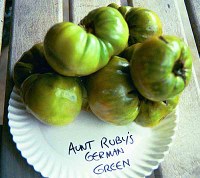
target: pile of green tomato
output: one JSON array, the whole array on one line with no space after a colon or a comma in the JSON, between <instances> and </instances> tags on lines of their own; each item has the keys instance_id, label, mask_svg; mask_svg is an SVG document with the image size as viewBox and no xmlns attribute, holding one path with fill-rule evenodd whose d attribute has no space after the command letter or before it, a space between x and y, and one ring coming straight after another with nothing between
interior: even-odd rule
<instances>
[{"instance_id":1,"label":"pile of green tomato","mask_svg":"<svg viewBox=\"0 0 200 178\"><path fill-rule=\"evenodd\" d=\"M73 122L79 114L81 110L91 112L104 121L116 125L124 125L135 122L145 127L152 127L156 125L170 113L174 111L179 101L180 95L188 84L191 77L192 69L192 56L190 50L183 40L178 37L165 35L162 34L162 24L160 19L156 13L148 9L138 7L120 6L112 3L106 7L102 7L92 10L87 16L82 19L78 25L71 22L64 22L56 24L49 29L44 39L43 43L36 44L29 50L25 52L14 66L13 78L15 85L19 91L27 110L44 123L51 125L65 125Z\"/></svg>"}]
</instances>

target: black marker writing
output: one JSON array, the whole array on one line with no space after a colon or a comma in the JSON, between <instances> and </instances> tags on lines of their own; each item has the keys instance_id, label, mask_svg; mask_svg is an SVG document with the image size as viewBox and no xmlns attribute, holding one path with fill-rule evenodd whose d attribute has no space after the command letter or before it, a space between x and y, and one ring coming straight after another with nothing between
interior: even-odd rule
<instances>
[{"instance_id":1,"label":"black marker writing","mask_svg":"<svg viewBox=\"0 0 200 178\"><path fill-rule=\"evenodd\" d=\"M72 151L74 154L75 154L80 151L82 151L90 149L91 151L91 143L95 141L94 140L90 140L92 141L88 141L84 143L86 144L82 145L74 146L74 145L71 141L70 143L68 151L69 156L70 155Z\"/></svg>"},{"instance_id":2,"label":"black marker writing","mask_svg":"<svg viewBox=\"0 0 200 178\"><path fill-rule=\"evenodd\" d=\"M102 174L108 172L116 171L117 170L121 170L128 166L130 167L130 162L128 158L127 160L117 161L119 162L108 164L100 164L93 169L93 172L96 174Z\"/></svg>"},{"instance_id":3,"label":"black marker writing","mask_svg":"<svg viewBox=\"0 0 200 178\"><path fill-rule=\"evenodd\" d=\"M101 140L101 148L110 148L111 146L118 145L124 143L127 145L129 144L133 144L134 142L133 135L131 135L128 131L128 135L125 137L116 136L114 139L109 139L105 137L104 136Z\"/></svg>"},{"instance_id":4,"label":"black marker writing","mask_svg":"<svg viewBox=\"0 0 200 178\"><path fill-rule=\"evenodd\" d=\"M124 152L123 148L116 148L118 149L114 149L111 151L103 151L91 153L92 152L87 152L85 156L85 160L88 161L99 161L101 159L112 157L117 156L124 153Z\"/></svg>"}]
</instances>

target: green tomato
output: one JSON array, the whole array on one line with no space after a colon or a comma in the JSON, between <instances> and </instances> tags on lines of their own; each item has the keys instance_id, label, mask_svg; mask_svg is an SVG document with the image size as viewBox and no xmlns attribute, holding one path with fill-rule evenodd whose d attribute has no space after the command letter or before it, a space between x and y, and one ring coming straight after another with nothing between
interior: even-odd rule
<instances>
[{"instance_id":1,"label":"green tomato","mask_svg":"<svg viewBox=\"0 0 200 178\"><path fill-rule=\"evenodd\" d=\"M174 111L179 101L179 96L175 96L175 97L169 99L165 101L163 101L157 102L148 100L144 98L143 97L140 101L140 111L137 117L134 121L138 124L145 127L152 127L158 125L160 122L162 120L169 114L173 111Z\"/></svg>"},{"instance_id":2,"label":"green tomato","mask_svg":"<svg viewBox=\"0 0 200 178\"><path fill-rule=\"evenodd\" d=\"M90 108L93 113L99 118L104 121L111 123L115 125L123 125L127 124L132 123L134 119L135 119L139 112L139 100L136 92L134 87L132 83L129 71L129 63L126 59L114 56L105 67L93 74L89 76L87 83L88 99Z\"/></svg>"},{"instance_id":3,"label":"green tomato","mask_svg":"<svg viewBox=\"0 0 200 178\"><path fill-rule=\"evenodd\" d=\"M144 41L150 37L156 35L162 35L162 23L158 15L154 12L148 9L142 8L131 8L127 13L125 18L129 28L130 34L129 41L129 45L140 42L140 43Z\"/></svg>"},{"instance_id":4,"label":"green tomato","mask_svg":"<svg viewBox=\"0 0 200 178\"><path fill-rule=\"evenodd\" d=\"M190 80L192 71L192 56L189 48L180 38L173 36L156 36L146 40L146 41L141 44L137 50L135 50L130 63L130 68L131 74L134 84L141 95L150 100L155 101L163 101L173 97L178 94L181 93L188 84Z\"/></svg>"},{"instance_id":5,"label":"green tomato","mask_svg":"<svg viewBox=\"0 0 200 178\"><path fill-rule=\"evenodd\" d=\"M127 24L123 17L116 9L109 7L102 7L92 11L81 21L79 26L70 22L65 22L59 23L53 26L47 33L45 38L44 43L45 54L47 61L52 68L59 73L66 76L83 76L88 75L95 72L107 64L111 56L116 55L123 51L127 45L129 32Z\"/></svg>"},{"instance_id":6,"label":"green tomato","mask_svg":"<svg viewBox=\"0 0 200 178\"><path fill-rule=\"evenodd\" d=\"M147 39L148 38L155 35L162 35L162 23L158 15L153 11L149 9L137 7L137 8L129 6L118 6L117 4L113 3L112 2L109 6L114 8L116 9L122 14L126 21L128 25L129 29L129 45L135 44L136 43L140 43Z\"/></svg>"},{"instance_id":7,"label":"green tomato","mask_svg":"<svg viewBox=\"0 0 200 178\"><path fill-rule=\"evenodd\" d=\"M142 43L137 43L135 44L134 44L126 48L120 55L120 57L122 57L128 60L129 61L131 61L132 57L134 54L135 50L137 50L141 44Z\"/></svg>"},{"instance_id":8,"label":"green tomato","mask_svg":"<svg viewBox=\"0 0 200 178\"><path fill-rule=\"evenodd\" d=\"M134 8L130 6L120 6L114 3L109 4L108 6L116 9L122 14L125 19L126 15L131 8Z\"/></svg>"},{"instance_id":9,"label":"green tomato","mask_svg":"<svg viewBox=\"0 0 200 178\"><path fill-rule=\"evenodd\" d=\"M28 111L29 111L38 119L42 122L46 124L53 125L63 125L71 123L76 117L79 113L81 109L82 101L82 89L80 85L80 81L76 78L72 77L66 77L53 73L46 73L44 74L34 74L28 77L23 83L21 89L21 94Z\"/></svg>"},{"instance_id":10,"label":"green tomato","mask_svg":"<svg viewBox=\"0 0 200 178\"><path fill-rule=\"evenodd\" d=\"M43 45L42 43L38 43L40 44L35 44L32 48L25 52L21 57L16 63L14 67L13 76L13 80L17 88L20 89L21 85L26 78L35 73L44 73L52 71L51 67L48 64L45 59Z\"/></svg>"},{"instance_id":11,"label":"green tomato","mask_svg":"<svg viewBox=\"0 0 200 178\"><path fill-rule=\"evenodd\" d=\"M107 6L110 7L114 8L118 10L118 9L120 6L119 5L115 3L112 3Z\"/></svg>"}]
</instances>

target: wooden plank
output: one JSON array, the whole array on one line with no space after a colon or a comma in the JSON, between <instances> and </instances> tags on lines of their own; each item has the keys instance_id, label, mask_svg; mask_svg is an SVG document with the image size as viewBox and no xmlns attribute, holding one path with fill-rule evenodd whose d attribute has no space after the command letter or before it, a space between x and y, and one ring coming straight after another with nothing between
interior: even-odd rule
<instances>
[{"instance_id":1,"label":"wooden plank","mask_svg":"<svg viewBox=\"0 0 200 178\"><path fill-rule=\"evenodd\" d=\"M43 41L44 36L49 28L54 24L63 20L63 7L62 0L50 0L52 1L44 0L34 0L36 1L28 0L18 0L14 1L13 12L13 16L12 39L10 47L10 57L8 65L7 82L7 87L5 105L4 123L3 128L1 148L1 167L0 178L38 178L42 176L39 173L35 172L33 168L27 164L26 160L21 156L19 151L16 148L16 146L12 140L12 137L9 131L7 116L7 111L8 101L13 85L11 78L13 66L22 54L22 53L30 48L35 43Z\"/></svg>"},{"instance_id":2,"label":"wooden plank","mask_svg":"<svg viewBox=\"0 0 200 178\"><path fill-rule=\"evenodd\" d=\"M2 67L2 59L1 52L2 42L3 30L4 18L5 4L5 0L0 0L0 63ZM0 113L0 144L1 142L1 137L2 129L3 119L2 115L4 114ZM0 111L3 112L2 110L3 108L3 104L1 102L0 105L1 103L0 108L1 106ZM4 96L2 93L0 99L3 99L4 97ZM2 71L0 69L0 75L2 75ZM1 80L0 82L2 82Z\"/></svg>"},{"instance_id":3,"label":"wooden plank","mask_svg":"<svg viewBox=\"0 0 200 178\"><path fill-rule=\"evenodd\" d=\"M189 17L193 31L195 39L199 53L200 53L200 1L198 0L193 0L191 1L185 0L185 5L186 5L189 16Z\"/></svg>"},{"instance_id":4,"label":"wooden plank","mask_svg":"<svg viewBox=\"0 0 200 178\"><path fill-rule=\"evenodd\" d=\"M5 92L6 80L6 70L7 66L8 52L8 47L5 47L2 51L0 58L0 127L2 127L3 121L4 103ZM1 136L1 131L0 134ZM0 139L1 141L1 137Z\"/></svg>"},{"instance_id":5,"label":"wooden plank","mask_svg":"<svg viewBox=\"0 0 200 178\"><path fill-rule=\"evenodd\" d=\"M182 27L184 28L184 34L183 34L186 41L189 45L193 55L194 60L193 61L194 70L195 70L196 82L198 82L198 86L200 86L200 80L197 79L200 79L200 60L197 49L198 49L195 42L195 38L194 37L195 33L193 33L192 28L192 24L190 23L189 16L187 15L191 15L187 13L186 4L185 5L184 0L181 0L177 1L177 9L179 9L181 19L182 23ZM200 11L196 14L199 14L200 16ZM200 23L200 20L199 22L196 23Z\"/></svg>"},{"instance_id":6,"label":"wooden plank","mask_svg":"<svg viewBox=\"0 0 200 178\"><path fill-rule=\"evenodd\" d=\"M199 108L200 104L200 93L198 80L196 80L200 78L200 70L199 72L200 65L198 53L195 44L193 35L191 30L183 0L178 1L174 0L162 1L151 0L153 1L141 0L134 0L132 5L146 7L156 12L161 18L163 22L164 30L165 34L175 35L185 39L192 51L194 67L193 68L193 76L189 85L186 89L183 94L179 105L180 115L179 119L178 128L175 139L171 148L170 149L170 153L166 156L164 161L161 165L162 174L163 178L174 177L198 177L200 172L200 128L199 116L200 114Z\"/></svg>"},{"instance_id":7,"label":"wooden plank","mask_svg":"<svg viewBox=\"0 0 200 178\"><path fill-rule=\"evenodd\" d=\"M69 0L63 0L63 21L69 21Z\"/></svg>"},{"instance_id":8,"label":"wooden plank","mask_svg":"<svg viewBox=\"0 0 200 178\"><path fill-rule=\"evenodd\" d=\"M0 0L0 55L1 57L1 53L2 39L3 30L4 16L5 4L5 0ZM1 122L0 124L1 126Z\"/></svg>"}]
</instances>

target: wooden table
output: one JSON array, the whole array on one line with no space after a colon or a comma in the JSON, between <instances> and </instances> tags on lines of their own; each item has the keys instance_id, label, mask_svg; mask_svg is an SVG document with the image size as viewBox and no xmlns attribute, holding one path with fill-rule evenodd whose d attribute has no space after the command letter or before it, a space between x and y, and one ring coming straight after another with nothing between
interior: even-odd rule
<instances>
[{"instance_id":1,"label":"wooden table","mask_svg":"<svg viewBox=\"0 0 200 178\"><path fill-rule=\"evenodd\" d=\"M19 59L23 52L27 50L35 43L43 41L46 32L55 23L63 21L63 13L64 15L64 20L69 20L77 23L91 10L100 6L105 6L112 2L124 5L130 5L146 7L156 12L161 18L163 22L165 34L176 35L185 39L191 49L193 56L193 75L190 84L184 92L179 105L180 111L180 117L176 137L171 148L169 153L165 158L159 169L153 173L151 177L162 178L195 178L200 177L200 109L200 92L199 88L200 76L200 64L199 57L185 4L183 0L170 0L166 1L148 0L127 0L129 1L121 0L103 0L99 1L95 0L64 1L64 5L65 9L70 9L63 12L63 4L62 0L25 0L18 0L14 2L14 11L12 34L12 40L10 46L10 55L7 79L5 106L8 106L8 101L13 85L11 78L14 63ZM28 165L25 159L20 154L16 147L15 143L12 141L12 137L9 131L7 116L7 107L5 107L4 121L1 148L1 159L0 178L41 178L40 173L35 172L32 166ZM200 5L197 0L192 3L187 3L187 7L190 7L190 18L195 22L196 13L200 14L196 9L193 12L191 7L199 7L194 4ZM4 1L0 0L0 4Z\"/></svg>"},{"instance_id":2,"label":"wooden table","mask_svg":"<svg viewBox=\"0 0 200 178\"><path fill-rule=\"evenodd\" d=\"M4 16L5 2L4 0L0 0L0 54L1 56L1 51L2 41L3 27L4 20ZM1 125L1 120L0 123Z\"/></svg>"}]
</instances>

